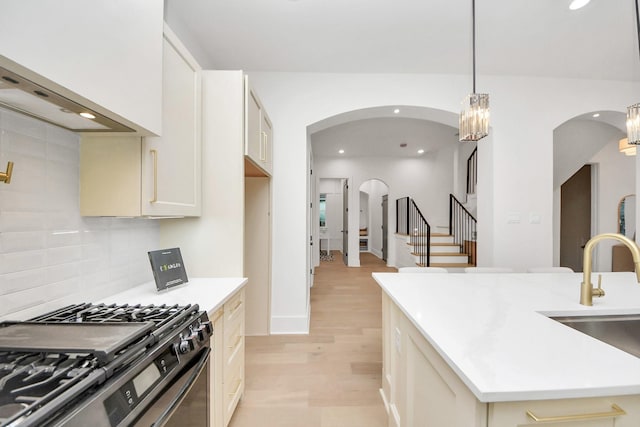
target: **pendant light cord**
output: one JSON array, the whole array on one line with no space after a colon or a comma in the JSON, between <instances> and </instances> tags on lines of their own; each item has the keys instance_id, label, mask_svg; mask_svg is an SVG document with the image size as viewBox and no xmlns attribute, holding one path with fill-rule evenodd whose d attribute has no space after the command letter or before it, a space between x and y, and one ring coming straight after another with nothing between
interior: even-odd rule
<instances>
[{"instance_id":1,"label":"pendant light cord","mask_svg":"<svg viewBox=\"0 0 640 427\"><path fill-rule=\"evenodd\" d=\"M635 0L635 5L636 21L637 33L638 39L639 57L640 55L640 15L639 11L638 0Z\"/></svg>"},{"instance_id":2,"label":"pendant light cord","mask_svg":"<svg viewBox=\"0 0 640 427\"><path fill-rule=\"evenodd\" d=\"M476 94L476 58L475 29L475 0L472 0L472 53L473 75L473 93ZM638 20L638 30L639 44L640 42L640 20ZM638 0L634 0L636 1L636 15L638 15Z\"/></svg>"}]
</instances>

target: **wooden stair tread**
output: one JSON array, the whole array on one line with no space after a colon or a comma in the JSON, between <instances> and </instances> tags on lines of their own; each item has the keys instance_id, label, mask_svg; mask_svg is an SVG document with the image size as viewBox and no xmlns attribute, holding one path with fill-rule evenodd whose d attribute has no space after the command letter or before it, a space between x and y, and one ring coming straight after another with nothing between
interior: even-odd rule
<instances>
[{"instance_id":1,"label":"wooden stair tread","mask_svg":"<svg viewBox=\"0 0 640 427\"><path fill-rule=\"evenodd\" d=\"M457 247L461 247L462 245L454 243L431 243L431 246L446 246L450 247L452 246Z\"/></svg>"}]
</instances>

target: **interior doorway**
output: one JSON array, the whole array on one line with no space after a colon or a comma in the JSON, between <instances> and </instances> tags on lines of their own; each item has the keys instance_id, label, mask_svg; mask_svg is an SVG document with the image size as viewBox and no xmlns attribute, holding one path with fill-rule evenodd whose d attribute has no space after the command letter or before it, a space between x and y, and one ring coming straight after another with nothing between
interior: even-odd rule
<instances>
[{"instance_id":1,"label":"interior doorway","mask_svg":"<svg viewBox=\"0 0 640 427\"><path fill-rule=\"evenodd\" d=\"M369 179L361 184L359 188L359 242L359 253L368 252L385 261L387 260L388 204L387 200L389 191L388 185L380 179Z\"/></svg>"}]
</instances>

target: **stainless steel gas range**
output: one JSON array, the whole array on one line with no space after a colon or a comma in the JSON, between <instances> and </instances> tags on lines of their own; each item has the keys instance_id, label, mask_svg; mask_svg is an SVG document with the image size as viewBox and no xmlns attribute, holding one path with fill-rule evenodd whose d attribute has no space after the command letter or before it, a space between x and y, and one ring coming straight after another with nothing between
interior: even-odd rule
<instances>
[{"instance_id":1,"label":"stainless steel gas range","mask_svg":"<svg viewBox=\"0 0 640 427\"><path fill-rule=\"evenodd\" d=\"M0 427L55 426L110 427L123 426L157 426L172 425L205 427L209 425L209 371L211 324L206 313L197 306L77 304L22 322L0 322Z\"/></svg>"}]
</instances>

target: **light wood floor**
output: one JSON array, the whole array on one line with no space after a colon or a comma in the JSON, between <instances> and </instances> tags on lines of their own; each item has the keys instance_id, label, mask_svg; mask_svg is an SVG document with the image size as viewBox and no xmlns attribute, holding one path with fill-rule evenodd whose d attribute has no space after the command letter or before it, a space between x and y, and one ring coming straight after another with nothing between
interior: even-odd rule
<instances>
[{"instance_id":1,"label":"light wood floor","mask_svg":"<svg viewBox=\"0 0 640 427\"><path fill-rule=\"evenodd\" d=\"M322 262L317 270L311 293L311 322L309 335L281 335L246 338L246 382L245 393L230 423L230 427L381 427L387 426L386 415L380 395L382 359L381 324L381 290L370 275L375 271L398 271L394 268L388 268L383 261L368 253L361 253L361 268L345 267L338 252L334 252L334 262Z\"/></svg>"}]
</instances>

